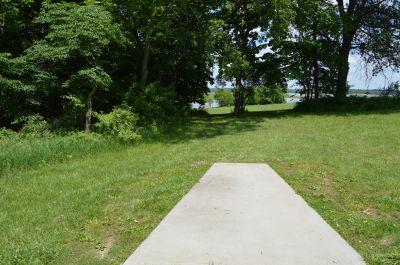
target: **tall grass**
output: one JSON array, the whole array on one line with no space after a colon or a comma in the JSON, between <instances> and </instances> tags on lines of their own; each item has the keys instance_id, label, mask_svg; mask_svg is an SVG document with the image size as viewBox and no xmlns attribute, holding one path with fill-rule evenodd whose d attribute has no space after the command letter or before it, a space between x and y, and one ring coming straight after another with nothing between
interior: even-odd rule
<instances>
[{"instance_id":1,"label":"tall grass","mask_svg":"<svg viewBox=\"0 0 400 265\"><path fill-rule=\"evenodd\" d=\"M66 136L54 135L47 137L39 137L21 138L17 139L13 137L7 138L0 138L0 176L5 173L16 169L25 169L32 168L54 162L60 162L69 160L91 154L96 154L108 150L123 146L122 142L115 138L94 134L75 133Z\"/></svg>"}]
</instances>

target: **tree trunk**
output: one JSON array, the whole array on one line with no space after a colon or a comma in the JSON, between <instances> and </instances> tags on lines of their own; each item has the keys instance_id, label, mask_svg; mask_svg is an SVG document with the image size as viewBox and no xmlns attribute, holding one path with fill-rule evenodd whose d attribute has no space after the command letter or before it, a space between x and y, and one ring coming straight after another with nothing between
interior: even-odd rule
<instances>
[{"instance_id":1,"label":"tree trunk","mask_svg":"<svg viewBox=\"0 0 400 265\"><path fill-rule=\"evenodd\" d=\"M0 14L0 33L1 37L3 37L5 29L5 16L4 14Z\"/></svg>"},{"instance_id":2,"label":"tree trunk","mask_svg":"<svg viewBox=\"0 0 400 265\"><path fill-rule=\"evenodd\" d=\"M144 48L144 52L142 64L142 71L141 82L145 85L147 81L148 73L148 67L150 52L150 39L148 34L146 37Z\"/></svg>"},{"instance_id":3,"label":"tree trunk","mask_svg":"<svg viewBox=\"0 0 400 265\"><path fill-rule=\"evenodd\" d=\"M87 101L87 110L86 115L85 132L90 132L91 127L92 113L93 112L92 107L92 101L93 97L97 90L97 88L98 87L94 86L88 96Z\"/></svg>"},{"instance_id":4,"label":"tree trunk","mask_svg":"<svg viewBox=\"0 0 400 265\"><path fill-rule=\"evenodd\" d=\"M314 99L317 100L319 99L320 92L319 79L320 72L318 60L317 58L314 58L313 65L313 83Z\"/></svg>"},{"instance_id":5,"label":"tree trunk","mask_svg":"<svg viewBox=\"0 0 400 265\"><path fill-rule=\"evenodd\" d=\"M311 86L311 82L309 78L308 77L305 83L306 83L306 88L305 99L306 101L310 101L310 95L312 87Z\"/></svg>"},{"instance_id":6,"label":"tree trunk","mask_svg":"<svg viewBox=\"0 0 400 265\"><path fill-rule=\"evenodd\" d=\"M236 78L236 81L234 95L235 99L234 110L234 114L238 116L239 115L243 113L243 103L242 101L243 99L241 86L242 86L241 82L241 78Z\"/></svg>"},{"instance_id":7,"label":"tree trunk","mask_svg":"<svg viewBox=\"0 0 400 265\"><path fill-rule=\"evenodd\" d=\"M319 49L318 47L314 47L313 66L313 95L315 100L318 101L320 92L319 79L320 74L319 59ZM313 41L316 42L318 41L316 24L315 26L314 24L313 31Z\"/></svg>"},{"instance_id":8,"label":"tree trunk","mask_svg":"<svg viewBox=\"0 0 400 265\"><path fill-rule=\"evenodd\" d=\"M348 61L351 48L351 41L346 38L345 38L341 48L340 49L339 53L338 74L337 87L335 93L335 97L340 100L344 100L346 98L348 90L347 84L347 80L349 71L349 65Z\"/></svg>"}]
</instances>

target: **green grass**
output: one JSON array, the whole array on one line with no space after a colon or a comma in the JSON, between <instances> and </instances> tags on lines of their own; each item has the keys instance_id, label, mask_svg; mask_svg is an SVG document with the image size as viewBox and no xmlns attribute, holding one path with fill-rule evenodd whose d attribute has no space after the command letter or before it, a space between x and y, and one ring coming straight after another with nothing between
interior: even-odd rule
<instances>
[{"instance_id":1,"label":"green grass","mask_svg":"<svg viewBox=\"0 0 400 265\"><path fill-rule=\"evenodd\" d=\"M294 104L288 104L290 103L286 104L281 104L261 105L249 105L246 107L246 111L249 112L277 111L281 111L290 110L294 108ZM211 115L224 114L229 114L233 113L234 107L232 106L226 106L228 107L211 108L207 110Z\"/></svg>"},{"instance_id":2,"label":"green grass","mask_svg":"<svg viewBox=\"0 0 400 265\"><path fill-rule=\"evenodd\" d=\"M0 174L7 171L11 171L17 168L22 169L32 168L37 166L55 162L60 162L81 157L87 154L101 152L122 146L122 143L118 139L103 137L101 135L93 134L77 133L60 137L55 135L43 138L37 138L33 137L16 139L12 138L0 139Z\"/></svg>"},{"instance_id":3,"label":"green grass","mask_svg":"<svg viewBox=\"0 0 400 265\"><path fill-rule=\"evenodd\" d=\"M316 115L292 111L293 104L263 106L249 106L250 112L239 118L231 116L229 107L209 110L213 115L192 118L188 124L171 130L161 137L147 137L142 143L129 147L118 145L90 152L90 148L80 156L22 169L12 168L4 172L0 179L0 264L121 264L214 162L267 162L354 247L359 251L369 264L400 265L400 112L394 111L320 113Z\"/></svg>"}]
</instances>

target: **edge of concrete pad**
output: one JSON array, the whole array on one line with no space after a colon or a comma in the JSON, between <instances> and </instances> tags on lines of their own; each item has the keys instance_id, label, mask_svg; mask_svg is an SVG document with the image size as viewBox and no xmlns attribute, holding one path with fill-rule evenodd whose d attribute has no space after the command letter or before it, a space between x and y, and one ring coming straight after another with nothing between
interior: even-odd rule
<instances>
[{"instance_id":1,"label":"edge of concrete pad","mask_svg":"<svg viewBox=\"0 0 400 265\"><path fill-rule=\"evenodd\" d=\"M200 184L205 180L219 167L230 166L243 166L258 167L262 170L267 170L279 184L286 189L287 196L294 197L306 205L305 210L315 218L319 218L322 224L329 234L334 234L338 244L345 249L347 254L349 253L353 256L353 260L357 259L357 262L345 264L361 265L365 263L363 259L353 247L335 230L320 216L318 212L313 209L301 196L297 194L291 186L283 179L268 165L264 163L233 163L219 162L213 164L207 171L198 181L181 199L167 215L163 219L144 241L140 244L130 257L125 261L124 265L132 265L136 264L145 265L177 265L190 264L186 263L168 262L166 263L154 261L149 261L152 263L135 262L136 255L144 247L146 247L151 239L157 232L167 219L168 221L172 217L174 209L183 204L186 197L193 191L197 189ZM191 265L203 265L207 263L203 263L190 262ZM333 262L328 264L334 264Z\"/></svg>"}]
</instances>

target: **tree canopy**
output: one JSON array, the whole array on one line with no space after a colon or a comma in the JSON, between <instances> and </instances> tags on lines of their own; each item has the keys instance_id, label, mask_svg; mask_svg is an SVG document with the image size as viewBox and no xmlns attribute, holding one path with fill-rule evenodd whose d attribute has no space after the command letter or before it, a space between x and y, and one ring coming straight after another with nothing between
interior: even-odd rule
<instances>
[{"instance_id":1,"label":"tree canopy","mask_svg":"<svg viewBox=\"0 0 400 265\"><path fill-rule=\"evenodd\" d=\"M89 131L92 123L98 120L96 113L108 113L121 106L137 114L139 124L163 123L188 111L192 102L202 102L209 91L208 83L233 83L235 114L240 115L260 88L265 86L265 91L274 91L275 87L285 90L288 80L295 80L307 100L317 100L324 94L331 94L340 99L346 98L348 90L349 55L358 54L373 70L374 75L389 67L398 70L400 58L400 4L398 0L351 0L347 1L311 0L242 0L238 1L140 0L85 0L65 1L37 0L7 1L0 1L0 126L19 129L30 115L39 115L57 127L69 130L82 129ZM218 65L219 76L213 81L212 67Z\"/></svg>"}]
</instances>

